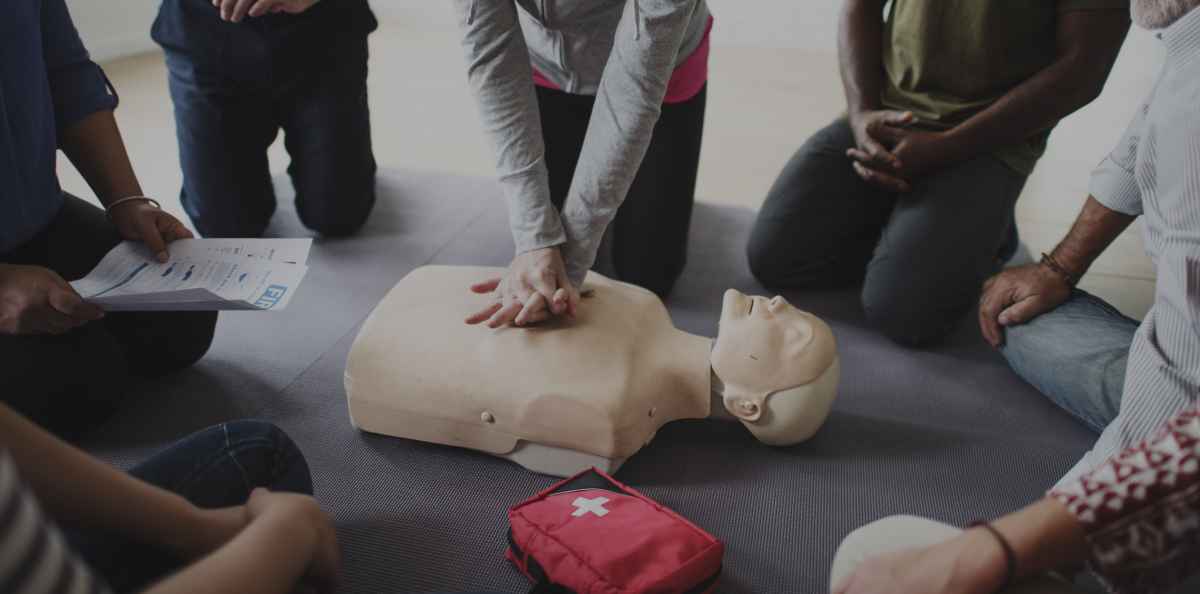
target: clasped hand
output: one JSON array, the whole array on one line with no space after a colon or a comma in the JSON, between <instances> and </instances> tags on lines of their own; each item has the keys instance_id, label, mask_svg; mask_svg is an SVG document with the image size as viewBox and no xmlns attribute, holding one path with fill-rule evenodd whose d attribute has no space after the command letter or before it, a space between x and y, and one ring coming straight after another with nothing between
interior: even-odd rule
<instances>
[{"instance_id":1,"label":"clasped hand","mask_svg":"<svg viewBox=\"0 0 1200 594\"><path fill-rule=\"evenodd\" d=\"M850 123L857 146L846 151L856 173L865 181L883 189L894 192L909 192L912 188L912 183L921 175L948 164L954 157L945 133L916 130L910 127L914 120L913 113L888 110L858 112L850 116Z\"/></svg>"},{"instance_id":2,"label":"clasped hand","mask_svg":"<svg viewBox=\"0 0 1200 594\"><path fill-rule=\"evenodd\" d=\"M529 251L515 256L504 277L489 279L471 286L470 290L477 293L492 293L494 300L490 305L468 317L465 322L472 325L486 322L487 327L497 328L511 323L520 326L541 322L552 316L574 317L580 298L579 291L570 281L567 275L564 262L558 247L549 247Z\"/></svg>"},{"instance_id":3,"label":"clasped hand","mask_svg":"<svg viewBox=\"0 0 1200 594\"><path fill-rule=\"evenodd\" d=\"M27 334L63 334L89 322L104 317L100 306L85 302L70 284L57 273L45 267L4 264L0 264L0 334L20 335ZM168 260L167 243L176 240L194 236L177 218L144 201L130 201L117 205L109 214L119 233L124 239L142 241L159 260L164 262Z\"/></svg>"}]
</instances>

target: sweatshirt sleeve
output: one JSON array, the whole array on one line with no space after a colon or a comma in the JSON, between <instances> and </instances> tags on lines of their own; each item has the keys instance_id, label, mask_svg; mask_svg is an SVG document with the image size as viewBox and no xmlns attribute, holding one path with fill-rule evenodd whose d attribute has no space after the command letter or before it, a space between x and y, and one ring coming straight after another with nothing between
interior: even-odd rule
<instances>
[{"instance_id":1,"label":"sweatshirt sleeve","mask_svg":"<svg viewBox=\"0 0 1200 594\"><path fill-rule=\"evenodd\" d=\"M578 286L595 260L602 236L625 198L647 150L677 58L683 37L698 5L698 0L628 0L615 33L613 48L604 68L580 156L562 212L567 241L564 252L569 278Z\"/></svg>"},{"instance_id":2,"label":"sweatshirt sleeve","mask_svg":"<svg viewBox=\"0 0 1200 594\"><path fill-rule=\"evenodd\" d=\"M476 98L484 131L493 146L498 176L507 205L510 227L518 253L563 244L566 238L560 216L551 201L541 126L528 51L519 23L514 0L455 0L467 67L468 82Z\"/></svg>"}]
</instances>

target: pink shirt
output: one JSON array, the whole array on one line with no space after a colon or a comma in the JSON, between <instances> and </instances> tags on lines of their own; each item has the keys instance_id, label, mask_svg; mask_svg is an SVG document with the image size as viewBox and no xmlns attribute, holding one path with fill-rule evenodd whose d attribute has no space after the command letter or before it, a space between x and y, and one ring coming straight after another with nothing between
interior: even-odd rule
<instances>
[{"instance_id":1,"label":"pink shirt","mask_svg":"<svg viewBox=\"0 0 1200 594\"><path fill-rule=\"evenodd\" d=\"M668 104L684 102L694 97L703 87L707 81L710 40L710 34L714 19L710 17L707 23L705 33L696 49L681 63L675 68L669 81L663 103ZM555 90L562 90L558 86L543 76L535 67L533 73L534 83L538 86Z\"/></svg>"}]
</instances>

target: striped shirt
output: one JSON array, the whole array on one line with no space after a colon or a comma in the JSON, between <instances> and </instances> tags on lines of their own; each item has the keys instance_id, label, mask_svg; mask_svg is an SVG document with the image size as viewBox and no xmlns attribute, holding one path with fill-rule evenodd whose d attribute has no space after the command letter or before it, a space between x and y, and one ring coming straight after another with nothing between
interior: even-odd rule
<instances>
[{"instance_id":1,"label":"striped shirt","mask_svg":"<svg viewBox=\"0 0 1200 594\"><path fill-rule=\"evenodd\" d=\"M1200 402L1200 10L1193 10L1159 34L1166 47L1166 60L1153 91L1134 118L1117 147L1104 159L1092 176L1089 192L1101 203L1111 210L1143 218L1145 248L1158 270L1154 304L1137 331L1132 342L1119 414L1101 434L1093 448L1058 485L1063 486L1138 442L1153 436L1171 417Z\"/></svg>"},{"instance_id":2,"label":"striped shirt","mask_svg":"<svg viewBox=\"0 0 1200 594\"><path fill-rule=\"evenodd\" d=\"M0 592L27 594L84 594L108 592L107 586L100 582L68 546L62 533L44 517L37 502L22 482L7 451L0 449Z\"/></svg>"}]
</instances>

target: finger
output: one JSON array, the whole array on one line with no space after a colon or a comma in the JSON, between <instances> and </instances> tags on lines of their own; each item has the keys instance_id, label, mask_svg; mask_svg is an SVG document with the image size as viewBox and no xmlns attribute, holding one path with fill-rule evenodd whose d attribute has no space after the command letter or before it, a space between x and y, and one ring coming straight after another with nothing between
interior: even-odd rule
<instances>
[{"instance_id":1,"label":"finger","mask_svg":"<svg viewBox=\"0 0 1200 594\"><path fill-rule=\"evenodd\" d=\"M272 0L259 0L251 7L248 14L252 17L259 17L266 13L273 8L277 8Z\"/></svg>"},{"instance_id":2,"label":"finger","mask_svg":"<svg viewBox=\"0 0 1200 594\"><path fill-rule=\"evenodd\" d=\"M869 168L854 160L852 163L853 168L863 180L884 189L896 192L908 192L910 188L909 184L905 181L899 178L874 169Z\"/></svg>"},{"instance_id":3,"label":"finger","mask_svg":"<svg viewBox=\"0 0 1200 594\"><path fill-rule=\"evenodd\" d=\"M236 6L233 11L231 20L234 22L238 22L242 21L248 12L251 6L256 0L238 0Z\"/></svg>"},{"instance_id":4,"label":"finger","mask_svg":"<svg viewBox=\"0 0 1200 594\"><path fill-rule=\"evenodd\" d=\"M546 300L541 293L534 293L525 300L521 309L515 318L514 323L519 326L525 325L534 313L546 311Z\"/></svg>"},{"instance_id":5,"label":"finger","mask_svg":"<svg viewBox=\"0 0 1200 594\"><path fill-rule=\"evenodd\" d=\"M83 323L57 310L51 305L45 304L29 312L26 330L34 333L59 335L70 331Z\"/></svg>"},{"instance_id":6,"label":"finger","mask_svg":"<svg viewBox=\"0 0 1200 594\"><path fill-rule=\"evenodd\" d=\"M893 156L885 151L883 153L871 154L856 148L851 148L846 150L846 154L849 158L874 168L883 169L896 169L899 165L899 161Z\"/></svg>"},{"instance_id":7,"label":"finger","mask_svg":"<svg viewBox=\"0 0 1200 594\"><path fill-rule=\"evenodd\" d=\"M487 324L489 328L498 328L507 324L511 323L522 309L522 303L514 300L497 311L488 319Z\"/></svg>"},{"instance_id":8,"label":"finger","mask_svg":"<svg viewBox=\"0 0 1200 594\"><path fill-rule=\"evenodd\" d=\"M151 216L142 216L137 219L135 224L139 235L146 246L155 256L159 262L168 262L169 256L166 247L166 243L158 227L157 221L157 217Z\"/></svg>"},{"instance_id":9,"label":"finger","mask_svg":"<svg viewBox=\"0 0 1200 594\"><path fill-rule=\"evenodd\" d=\"M882 119L887 124L895 126L903 126L911 124L915 120L915 115L910 111L900 111L891 110L886 111Z\"/></svg>"},{"instance_id":10,"label":"finger","mask_svg":"<svg viewBox=\"0 0 1200 594\"><path fill-rule=\"evenodd\" d=\"M497 277L478 283L471 285L470 290L476 293L484 294L494 292L501 282L501 278Z\"/></svg>"},{"instance_id":11,"label":"finger","mask_svg":"<svg viewBox=\"0 0 1200 594\"><path fill-rule=\"evenodd\" d=\"M873 137L873 132L869 129L867 138L860 149L877 161L887 163L892 167L897 169L901 167L901 162L895 154L882 145L877 139Z\"/></svg>"},{"instance_id":12,"label":"finger","mask_svg":"<svg viewBox=\"0 0 1200 594\"><path fill-rule=\"evenodd\" d=\"M48 302L52 309L76 321L80 324L103 317L103 310L96 305L86 302L68 285L66 289L58 288L51 289L48 295Z\"/></svg>"},{"instance_id":13,"label":"finger","mask_svg":"<svg viewBox=\"0 0 1200 594\"><path fill-rule=\"evenodd\" d=\"M1039 295L1034 295L1017 301L1002 311L997 318L998 323L1002 326L1010 326L1024 323L1036 317L1045 311L1045 300Z\"/></svg>"},{"instance_id":14,"label":"finger","mask_svg":"<svg viewBox=\"0 0 1200 594\"><path fill-rule=\"evenodd\" d=\"M569 292L566 288L561 287L555 291L551 304L551 311L556 315L572 315Z\"/></svg>"},{"instance_id":15,"label":"finger","mask_svg":"<svg viewBox=\"0 0 1200 594\"><path fill-rule=\"evenodd\" d=\"M871 136L875 138L893 145L893 146L903 140L908 135L905 130L890 125L880 124L870 130Z\"/></svg>"},{"instance_id":16,"label":"finger","mask_svg":"<svg viewBox=\"0 0 1200 594\"><path fill-rule=\"evenodd\" d=\"M467 325L474 325L483 322L489 318L503 307L502 303L496 302L481 310L469 316L464 320Z\"/></svg>"},{"instance_id":17,"label":"finger","mask_svg":"<svg viewBox=\"0 0 1200 594\"><path fill-rule=\"evenodd\" d=\"M1000 311L1007 307L1010 301L1004 297L1005 290L996 288L985 293L981 301L979 309L979 317L981 330L986 340L994 347L1000 346L1003 342L1003 330L997 321Z\"/></svg>"},{"instance_id":18,"label":"finger","mask_svg":"<svg viewBox=\"0 0 1200 594\"><path fill-rule=\"evenodd\" d=\"M168 244L177 240L182 239L193 238L194 236L178 219L162 211L156 219L156 223L161 235Z\"/></svg>"},{"instance_id":19,"label":"finger","mask_svg":"<svg viewBox=\"0 0 1200 594\"><path fill-rule=\"evenodd\" d=\"M220 15L223 20L230 21L236 4L237 0L221 0L220 7Z\"/></svg>"}]
</instances>

